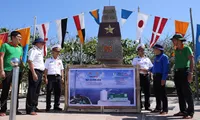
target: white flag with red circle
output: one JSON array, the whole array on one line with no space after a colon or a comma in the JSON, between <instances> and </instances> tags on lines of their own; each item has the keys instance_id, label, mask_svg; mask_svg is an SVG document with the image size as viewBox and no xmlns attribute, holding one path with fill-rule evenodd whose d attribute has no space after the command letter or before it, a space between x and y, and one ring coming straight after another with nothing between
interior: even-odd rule
<instances>
[{"instance_id":1,"label":"white flag with red circle","mask_svg":"<svg viewBox=\"0 0 200 120\"><path fill-rule=\"evenodd\" d=\"M163 18L156 16L155 16L153 28L153 31L150 43L150 48L154 46L158 40L165 26L168 19L167 18Z\"/></svg>"},{"instance_id":2,"label":"white flag with red circle","mask_svg":"<svg viewBox=\"0 0 200 120\"><path fill-rule=\"evenodd\" d=\"M137 25L137 33L136 38L137 40L141 40L142 33L146 24L148 19L148 15L138 12Z\"/></svg>"}]
</instances>

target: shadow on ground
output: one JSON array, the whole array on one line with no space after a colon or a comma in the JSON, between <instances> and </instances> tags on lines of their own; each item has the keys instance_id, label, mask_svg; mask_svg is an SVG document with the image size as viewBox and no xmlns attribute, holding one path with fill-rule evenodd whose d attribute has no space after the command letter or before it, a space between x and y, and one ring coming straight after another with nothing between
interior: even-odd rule
<instances>
[{"instance_id":1,"label":"shadow on ground","mask_svg":"<svg viewBox=\"0 0 200 120\"><path fill-rule=\"evenodd\" d=\"M159 114L147 113L143 113L139 114L112 114L112 116L123 116L121 115L126 116L120 120L179 120L183 118L181 117L176 117L171 115L161 116Z\"/></svg>"}]
</instances>

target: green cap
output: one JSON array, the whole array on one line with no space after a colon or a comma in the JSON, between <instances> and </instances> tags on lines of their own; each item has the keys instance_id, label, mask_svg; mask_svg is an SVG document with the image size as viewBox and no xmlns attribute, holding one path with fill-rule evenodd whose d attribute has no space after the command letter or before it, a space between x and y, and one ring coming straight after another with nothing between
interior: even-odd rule
<instances>
[{"instance_id":1,"label":"green cap","mask_svg":"<svg viewBox=\"0 0 200 120\"><path fill-rule=\"evenodd\" d=\"M175 34L170 40L176 39L184 42L187 40L180 34Z\"/></svg>"}]
</instances>

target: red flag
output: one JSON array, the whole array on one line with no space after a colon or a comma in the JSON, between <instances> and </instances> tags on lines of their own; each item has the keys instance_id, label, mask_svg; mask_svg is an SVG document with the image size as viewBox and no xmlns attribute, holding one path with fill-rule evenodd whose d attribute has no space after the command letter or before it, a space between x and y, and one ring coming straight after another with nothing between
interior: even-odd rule
<instances>
[{"instance_id":1,"label":"red flag","mask_svg":"<svg viewBox=\"0 0 200 120\"><path fill-rule=\"evenodd\" d=\"M0 46L1 48L2 44L8 42L8 33L3 33L1 34L0 35Z\"/></svg>"},{"instance_id":2,"label":"red flag","mask_svg":"<svg viewBox=\"0 0 200 120\"><path fill-rule=\"evenodd\" d=\"M84 14L83 13L75 16L73 16L74 20L78 33L79 39L80 37L80 43L83 44L85 40L85 27L84 18Z\"/></svg>"},{"instance_id":3,"label":"red flag","mask_svg":"<svg viewBox=\"0 0 200 120\"><path fill-rule=\"evenodd\" d=\"M163 18L156 16L155 16L153 28L153 31L150 43L150 48L154 46L159 38L163 30L168 19L167 18Z\"/></svg>"}]
</instances>

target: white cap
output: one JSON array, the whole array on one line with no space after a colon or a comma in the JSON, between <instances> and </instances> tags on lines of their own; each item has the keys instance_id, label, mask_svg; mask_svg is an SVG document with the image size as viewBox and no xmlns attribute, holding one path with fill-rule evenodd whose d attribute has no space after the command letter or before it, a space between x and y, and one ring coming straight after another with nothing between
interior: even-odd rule
<instances>
[{"instance_id":1,"label":"white cap","mask_svg":"<svg viewBox=\"0 0 200 120\"><path fill-rule=\"evenodd\" d=\"M53 49L54 48L60 48L61 50L61 46L58 44L56 44L52 46L51 49L52 51Z\"/></svg>"},{"instance_id":2,"label":"white cap","mask_svg":"<svg viewBox=\"0 0 200 120\"><path fill-rule=\"evenodd\" d=\"M145 45L141 43L142 44L138 44L137 48L136 46L136 50L137 52L140 47L144 49L145 49Z\"/></svg>"}]
</instances>

